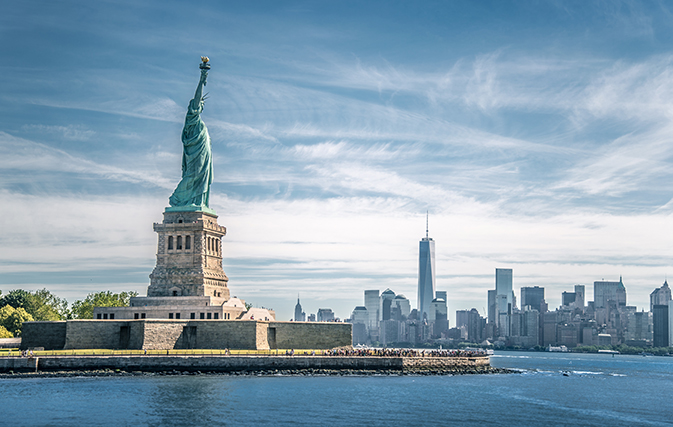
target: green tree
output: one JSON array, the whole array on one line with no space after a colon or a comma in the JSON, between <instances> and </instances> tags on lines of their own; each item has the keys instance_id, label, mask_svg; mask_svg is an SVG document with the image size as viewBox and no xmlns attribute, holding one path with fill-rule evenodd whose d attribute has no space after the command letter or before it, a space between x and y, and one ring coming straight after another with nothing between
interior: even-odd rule
<instances>
[{"instance_id":1,"label":"green tree","mask_svg":"<svg viewBox=\"0 0 673 427\"><path fill-rule=\"evenodd\" d=\"M67 310L67 301L56 296L46 289L42 289L32 292L27 291L20 289L10 291L6 296L0 298L0 307L8 305L14 308L24 308L36 321L46 321L61 320L66 318Z\"/></svg>"},{"instance_id":2,"label":"green tree","mask_svg":"<svg viewBox=\"0 0 673 427\"><path fill-rule=\"evenodd\" d=\"M0 299L0 307L5 307L3 306L9 305L14 308L24 308L30 295L30 292L20 289L11 290L11 291Z\"/></svg>"},{"instance_id":3,"label":"green tree","mask_svg":"<svg viewBox=\"0 0 673 427\"><path fill-rule=\"evenodd\" d=\"M7 330L4 326L0 326L0 339L3 338L13 338L13 334Z\"/></svg>"},{"instance_id":4,"label":"green tree","mask_svg":"<svg viewBox=\"0 0 673 427\"><path fill-rule=\"evenodd\" d=\"M22 308L15 308L9 305L6 305L0 309L0 326L4 327L8 331L14 336L20 336L23 322L28 321L34 321L33 317Z\"/></svg>"},{"instance_id":5,"label":"green tree","mask_svg":"<svg viewBox=\"0 0 673 427\"><path fill-rule=\"evenodd\" d=\"M53 294L45 288L46 289L41 289L28 294L24 307L29 314L31 314L36 321L47 321L62 320L67 317L67 308L68 304L66 300L58 297Z\"/></svg>"},{"instance_id":6,"label":"green tree","mask_svg":"<svg viewBox=\"0 0 673 427\"><path fill-rule=\"evenodd\" d=\"M103 292L91 293L83 300L77 300L72 304L70 312L70 317L77 319L93 319L93 307L120 307L129 306L130 298L139 295L135 291L116 293L108 291Z\"/></svg>"}]
</instances>

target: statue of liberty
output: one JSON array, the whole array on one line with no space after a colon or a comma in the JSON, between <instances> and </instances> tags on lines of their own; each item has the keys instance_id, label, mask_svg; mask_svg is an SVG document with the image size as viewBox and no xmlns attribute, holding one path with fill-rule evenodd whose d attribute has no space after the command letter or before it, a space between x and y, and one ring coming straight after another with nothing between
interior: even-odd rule
<instances>
[{"instance_id":1,"label":"statue of liberty","mask_svg":"<svg viewBox=\"0 0 673 427\"><path fill-rule=\"evenodd\" d=\"M182 163L182 178L169 200L171 208L166 208L166 212L175 211L204 211L214 213L209 207L210 186L213 180L213 170L211 148L211 141L206 127L200 116L203 109L205 98L202 92L206 82L209 66L207 57L202 57L200 80L193 99L189 103L182 135L183 150Z\"/></svg>"}]
</instances>

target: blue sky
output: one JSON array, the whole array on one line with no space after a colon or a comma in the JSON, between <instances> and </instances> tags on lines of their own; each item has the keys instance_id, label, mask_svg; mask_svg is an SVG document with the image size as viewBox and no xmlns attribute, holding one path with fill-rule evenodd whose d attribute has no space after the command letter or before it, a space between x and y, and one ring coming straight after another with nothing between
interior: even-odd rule
<instances>
[{"instance_id":1,"label":"blue sky","mask_svg":"<svg viewBox=\"0 0 673 427\"><path fill-rule=\"evenodd\" d=\"M156 237L152 231L180 177L180 134L186 108L198 80L199 55L212 58L204 118L212 137L215 177L210 202L229 231L223 246L231 293L257 305L276 308L279 319L290 319L298 292L307 313L329 306L342 318L363 301L363 290L390 288L416 302L418 240L425 235L425 210L430 212L430 235L436 240L437 289L449 291L449 310L476 308L483 312L496 267L514 269L514 287L544 285L551 307L575 284L624 277L629 304L648 309L650 292L664 281L671 269L673 118L673 9L663 2L578 1L334 2L200 2L142 1L53 2L21 1L0 4L0 290L47 288L71 301L98 290L135 290L144 295L155 260Z\"/></svg>"}]
</instances>

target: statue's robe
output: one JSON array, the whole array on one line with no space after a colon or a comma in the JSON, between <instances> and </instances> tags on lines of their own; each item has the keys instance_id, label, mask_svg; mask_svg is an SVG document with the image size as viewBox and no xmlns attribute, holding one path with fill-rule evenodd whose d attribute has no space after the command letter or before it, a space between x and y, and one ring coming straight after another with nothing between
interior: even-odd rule
<instances>
[{"instance_id":1,"label":"statue's robe","mask_svg":"<svg viewBox=\"0 0 673 427\"><path fill-rule=\"evenodd\" d=\"M203 104L201 100L192 99L189 104L182 136L183 147L182 168L182 179L169 199L170 205L174 207L188 206L193 207L209 207L209 197L213 174L211 147L211 141L206 127L200 116L203 109Z\"/></svg>"}]
</instances>

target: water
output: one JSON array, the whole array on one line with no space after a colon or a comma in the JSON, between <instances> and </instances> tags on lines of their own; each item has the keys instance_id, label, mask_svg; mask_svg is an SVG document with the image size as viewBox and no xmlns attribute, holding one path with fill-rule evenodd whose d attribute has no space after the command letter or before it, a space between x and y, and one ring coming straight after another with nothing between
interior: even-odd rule
<instances>
[{"instance_id":1,"label":"water","mask_svg":"<svg viewBox=\"0 0 673 427\"><path fill-rule=\"evenodd\" d=\"M673 358L579 354L504 352L492 356L492 366L522 369L522 374L500 375L433 376L290 377L173 376L17 379L0 380L1 425L23 426L120 425L146 426L249 425L523 425L595 426L673 425Z\"/></svg>"}]
</instances>

